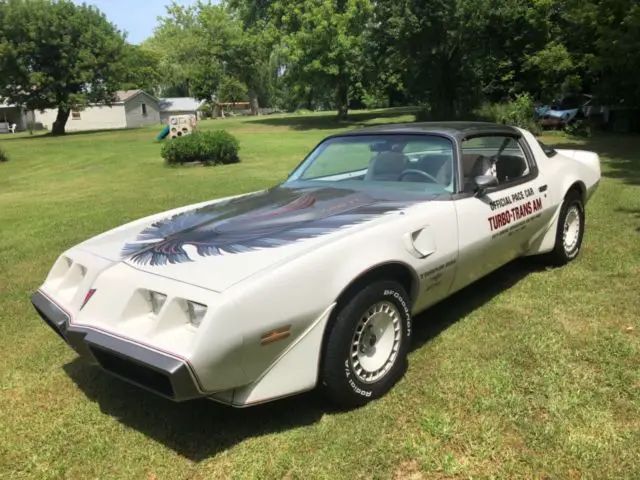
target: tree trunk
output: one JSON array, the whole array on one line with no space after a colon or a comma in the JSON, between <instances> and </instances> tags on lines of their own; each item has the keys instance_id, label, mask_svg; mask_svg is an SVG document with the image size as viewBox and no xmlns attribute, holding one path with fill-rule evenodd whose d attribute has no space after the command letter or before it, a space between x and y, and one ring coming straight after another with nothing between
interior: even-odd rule
<instances>
[{"instance_id":1,"label":"tree trunk","mask_svg":"<svg viewBox=\"0 0 640 480\"><path fill-rule=\"evenodd\" d=\"M58 110L56 119L52 126L52 135L65 135L65 128L68 118L70 114L70 109L66 107L59 107Z\"/></svg>"},{"instance_id":2,"label":"tree trunk","mask_svg":"<svg viewBox=\"0 0 640 480\"><path fill-rule=\"evenodd\" d=\"M250 103L251 115L255 116L260 114L259 113L259 105L258 96L256 92L255 91L251 91L249 92L250 98Z\"/></svg>"},{"instance_id":3,"label":"tree trunk","mask_svg":"<svg viewBox=\"0 0 640 480\"><path fill-rule=\"evenodd\" d=\"M456 117L456 100L455 73L451 74L449 65L446 61L442 61L438 77L435 80L435 88L430 99L431 112L435 120L441 121L454 120Z\"/></svg>"},{"instance_id":4,"label":"tree trunk","mask_svg":"<svg viewBox=\"0 0 640 480\"><path fill-rule=\"evenodd\" d=\"M307 96L307 106L306 106L308 110L312 111L314 110L313 101L313 88L309 88L309 90Z\"/></svg>"},{"instance_id":5,"label":"tree trunk","mask_svg":"<svg viewBox=\"0 0 640 480\"><path fill-rule=\"evenodd\" d=\"M340 82L338 86L337 94L338 114L338 120L347 120L349 99L348 96L348 87L346 83Z\"/></svg>"},{"instance_id":6,"label":"tree trunk","mask_svg":"<svg viewBox=\"0 0 640 480\"><path fill-rule=\"evenodd\" d=\"M456 119L455 104L455 100L447 89L445 89L439 94L430 99L431 113L434 120L441 121L448 121Z\"/></svg>"}]
</instances>

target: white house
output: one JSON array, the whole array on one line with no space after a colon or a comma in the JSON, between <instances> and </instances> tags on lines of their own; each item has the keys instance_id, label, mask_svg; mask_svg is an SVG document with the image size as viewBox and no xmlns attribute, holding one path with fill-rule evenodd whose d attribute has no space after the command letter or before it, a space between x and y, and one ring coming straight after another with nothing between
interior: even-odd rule
<instances>
[{"instance_id":1,"label":"white house","mask_svg":"<svg viewBox=\"0 0 640 480\"><path fill-rule=\"evenodd\" d=\"M148 125L157 125L161 124L160 117L159 99L143 91L137 90L118 91L116 95L116 101L110 106L98 104L94 104L75 110L71 111L65 130L69 132L80 131L130 128ZM57 115L57 107L43 111L35 111L35 122L41 124L50 131Z\"/></svg>"},{"instance_id":2,"label":"white house","mask_svg":"<svg viewBox=\"0 0 640 480\"><path fill-rule=\"evenodd\" d=\"M168 124L170 116L185 115L196 115L196 118L201 118L201 112L198 110L206 103L204 102L192 97L173 97L169 98L163 98L159 99L160 112L162 124Z\"/></svg>"}]
</instances>

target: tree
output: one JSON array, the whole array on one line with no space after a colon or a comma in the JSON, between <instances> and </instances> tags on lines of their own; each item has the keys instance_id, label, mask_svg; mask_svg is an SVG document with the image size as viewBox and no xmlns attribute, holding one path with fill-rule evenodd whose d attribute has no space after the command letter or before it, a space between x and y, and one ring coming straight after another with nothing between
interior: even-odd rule
<instances>
[{"instance_id":1,"label":"tree","mask_svg":"<svg viewBox=\"0 0 640 480\"><path fill-rule=\"evenodd\" d=\"M281 24L274 16L273 6L277 4L278 0L227 0L227 8L232 18L239 21L242 31L242 35L238 37L241 41L236 44L239 54L235 62L235 72L243 83L247 85L250 99L252 112L257 113L259 105L259 99L268 103L279 97L287 89L282 81L283 55L280 43L283 35L280 29Z\"/></svg>"},{"instance_id":2,"label":"tree","mask_svg":"<svg viewBox=\"0 0 640 480\"><path fill-rule=\"evenodd\" d=\"M258 43L264 46L259 57L263 63L259 70L270 76L261 81L261 85L279 83L287 97L285 104L303 103L312 109L314 102L329 103L337 109L339 118L346 118L350 102L362 96L367 65L366 46L374 1L368 0L229 0L231 9L244 23L246 30L260 34Z\"/></svg>"},{"instance_id":3,"label":"tree","mask_svg":"<svg viewBox=\"0 0 640 480\"><path fill-rule=\"evenodd\" d=\"M122 59L124 77L120 86L121 90L141 89L153 95L160 95L163 79L160 68L160 55L153 50L136 45L126 44Z\"/></svg>"},{"instance_id":4,"label":"tree","mask_svg":"<svg viewBox=\"0 0 640 480\"><path fill-rule=\"evenodd\" d=\"M320 92L332 92L339 118L344 119L347 115L350 101L361 89L365 74L365 48L367 40L366 32L370 26L373 4L371 0L306 0L302 1L280 0L270 5L274 21L283 35L281 42L287 78L299 85L308 85L310 90Z\"/></svg>"},{"instance_id":5,"label":"tree","mask_svg":"<svg viewBox=\"0 0 640 480\"><path fill-rule=\"evenodd\" d=\"M148 50L153 51L158 58L161 75L160 82L160 88L162 92L167 92L173 94L162 93L166 96L174 96L179 93L179 96L192 96L196 87L196 76L202 72L202 62L207 61L208 53L198 26L199 5L183 6L174 2L166 8L166 15L161 17L152 37L144 41L141 46Z\"/></svg>"},{"instance_id":6,"label":"tree","mask_svg":"<svg viewBox=\"0 0 640 480\"><path fill-rule=\"evenodd\" d=\"M258 96L266 96L270 79L269 69L270 50L265 40L267 36L264 32L245 27L241 19L223 5L206 4L199 2L187 8L174 3L167 10L167 16L163 18L152 39L146 44L161 55L161 67L169 80L170 86L186 85L191 95L201 99L212 101L224 81L229 82L231 78L246 86L253 113L258 114Z\"/></svg>"},{"instance_id":7,"label":"tree","mask_svg":"<svg viewBox=\"0 0 640 480\"><path fill-rule=\"evenodd\" d=\"M123 64L117 61L124 52L125 36L94 7L76 4L68 0L7 0L0 3L0 70L2 74L0 97L29 109L58 108L58 115L52 127L53 134L65 134L65 126L71 110L95 102L112 103L123 76Z\"/></svg>"},{"instance_id":8,"label":"tree","mask_svg":"<svg viewBox=\"0 0 640 480\"><path fill-rule=\"evenodd\" d=\"M383 86L386 81L390 90L399 89L405 94L405 98L414 99L428 106L432 116L439 119L454 118L467 114L484 99L500 101L524 92L531 92L543 96L558 89L565 81L568 75L574 75L581 70L563 44L563 27L559 22L562 1L549 0L378 0L375 5L370 55L375 65L374 71Z\"/></svg>"},{"instance_id":9,"label":"tree","mask_svg":"<svg viewBox=\"0 0 640 480\"><path fill-rule=\"evenodd\" d=\"M248 93L246 85L241 82L237 79L233 77L225 77L221 83L218 92L218 101L235 103L245 101L248 97Z\"/></svg>"},{"instance_id":10,"label":"tree","mask_svg":"<svg viewBox=\"0 0 640 480\"><path fill-rule=\"evenodd\" d=\"M501 2L492 2L485 0L381 0L376 3L374 36L379 43L378 55L387 61L387 68L399 74L408 94L428 105L431 115L440 119L453 118L470 109L478 102L482 88L482 80L489 51L488 39L485 34L490 23L489 18Z\"/></svg>"},{"instance_id":11,"label":"tree","mask_svg":"<svg viewBox=\"0 0 640 480\"><path fill-rule=\"evenodd\" d=\"M633 108L640 104L640 86L637 79L640 74L640 5L634 0L565 0L566 4L562 21L568 26L564 36L567 47L583 73L583 82L604 103L615 104L621 102Z\"/></svg>"}]
</instances>

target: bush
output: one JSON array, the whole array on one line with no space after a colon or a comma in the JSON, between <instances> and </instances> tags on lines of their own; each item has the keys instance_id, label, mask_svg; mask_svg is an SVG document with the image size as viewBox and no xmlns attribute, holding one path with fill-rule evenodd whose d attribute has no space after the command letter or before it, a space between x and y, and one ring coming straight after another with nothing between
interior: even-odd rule
<instances>
[{"instance_id":1,"label":"bush","mask_svg":"<svg viewBox=\"0 0 640 480\"><path fill-rule=\"evenodd\" d=\"M527 93L516 95L515 99L506 103L494 104L484 104L477 112L478 116L483 120L520 127L528 130L535 134L539 134L541 131L540 127L536 121L535 107L532 97Z\"/></svg>"},{"instance_id":2,"label":"bush","mask_svg":"<svg viewBox=\"0 0 640 480\"><path fill-rule=\"evenodd\" d=\"M0 150L0 163L5 162L7 162L9 159L8 155L1 149Z\"/></svg>"},{"instance_id":3,"label":"bush","mask_svg":"<svg viewBox=\"0 0 640 480\"><path fill-rule=\"evenodd\" d=\"M211 132L197 132L171 140L163 146L162 152L162 156L168 165L176 165L188 163L197 162L207 165L215 165L236 163L240 161L238 156L239 146L239 142L234 136L223 130Z\"/></svg>"},{"instance_id":4,"label":"bush","mask_svg":"<svg viewBox=\"0 0 640 480\"><path fill-rule=\"evenodd\" d=\"M213 118L214 113L214 109L212 105L207 103L207 104L202 105L199 110L201 113L203 119L208 119Z\"/></svg>"},{"instance_id":5,"label":"bush","mask_svg":"<svg viewBox=\"0 0 640 480\"><path fill-rule=\"evenodd\" d=\"M591 137L591 128L589 124L586 120L581 119L577 119L565 125L564 130L567 135L575 137L579 137L586 138Z\"/></svg>"}]
</instances>

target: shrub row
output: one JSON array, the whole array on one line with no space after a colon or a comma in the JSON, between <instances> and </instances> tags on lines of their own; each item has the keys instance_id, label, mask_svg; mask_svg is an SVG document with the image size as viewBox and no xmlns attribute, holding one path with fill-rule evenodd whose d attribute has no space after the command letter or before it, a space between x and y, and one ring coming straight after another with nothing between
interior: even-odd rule
<instances>
[{"instance_id":1,"label":"shrub row","mask_svg":"<svg viewBox=\"0 0 640 480\"><path fill-rule=\"evenodd\" d=\"M167 165L176 165L197 162L208 166L213 165L236 163L240 161L238 156L239 146L239 142L234 136L223 130L208 132L197 132L171 140L163 146L161 154Z\"/></svg>"}]
</instances>

